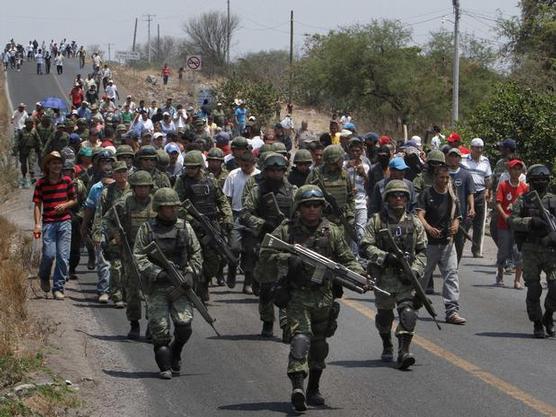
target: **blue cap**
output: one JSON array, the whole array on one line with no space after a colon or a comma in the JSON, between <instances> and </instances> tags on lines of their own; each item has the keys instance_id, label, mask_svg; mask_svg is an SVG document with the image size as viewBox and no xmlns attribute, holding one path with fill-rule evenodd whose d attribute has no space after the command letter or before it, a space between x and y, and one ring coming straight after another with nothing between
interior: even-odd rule
<instances>
[{"instance_id":1,"label":"blue cap","mask_svg":"<svg viewBox=\"0 0 556 417\"><path fill-rule=\"evenodd\" d=\"M411 147L418 148L418 147L417 143L413 140L408 140L404 145L404 147Z\"/></svg>"},{"instance_id":2,"label":"blue cap","mask_svg":"<svg viewBox=\"0 0 556 417\"><path fill-rule=\"evenodd\" d=\"M367 133L363 136L364 140L369 140L375 142L377 142L379 138L379 134L375 132L371 132Z\"/></svg>"},{"instance_id":3,"label":"blue cap","mask_svg":"<svg viewBox=\"0 0 556 417\"><path fill-rule=\"evenodd\" d=\"M517 146L515 140L509 138L504 140L503 141L498 143L499 146L507 148L513 151L515 151Z\"/></svg>"},{"instance_id":4,"label":"blue cap","mask_svg":"<svg viewBox=\"0 0 556 417\"><path fill-rule=\"evenodd\" d=\"M356 129L355 123L349 122L345 124L344 123L343 128L348 130L355 131Z\"/></svg>"},{"instance_id":5,"label":"blue cap","mask_svg":"<svg viewBox=\"0 0 556 417\"><path fill-rule=\"evenodd\" d=\"M165 145L165 151L169 154L173 153L174 152L179 153L179 149L177 145L173 143L172 143Z\"/></svg>"},{"instance_id":6,"label":"blue cap","mask_svg":"<svg viewBox=\"0 0 556 417\"><path fill-rule=\"evenodd\" d=\"M230 139L230 135L226 132L222 132L224 131L217 133L214 137L216 144L222 145L226 145L229 143Z\"/></svg>"},{"instance_id":7,"label":"blue cap","mask_svg":"<svg viewBox=\"0 0 556 417\"><path fill-rule=\"evenodd\" d=\"M76 133L71 133L69 137L69 142L72 143L79 143L81 140L80 136Z\"/></svg>"},{"instance_id":8,"label":"blue cap","mask_svg":"<svg viewBox=\"0 0 556 417\"><path fill-rule=\"evenodd\" d=\"M389 163L389 168L401 171L409 169L409 168L402 157L394 157Z\"/></svg>"}]
</instances>

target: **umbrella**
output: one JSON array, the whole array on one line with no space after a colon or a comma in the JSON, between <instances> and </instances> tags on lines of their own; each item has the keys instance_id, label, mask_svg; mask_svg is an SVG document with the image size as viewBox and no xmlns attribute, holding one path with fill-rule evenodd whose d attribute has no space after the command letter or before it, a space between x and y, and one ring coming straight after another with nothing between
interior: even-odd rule
<instances>
[{"instance_id":1,"label":"umbrella","mask_svg":"<svg viewBox=\"0 0 556 417\"><path fill-rule=\"evenodd\" d=\"M53 108L62 110L66 111L67 110L67 106L65 100L61 98L53 96L45 98L41 102L42 106L46 108Z\"/></svg>"}]
</instances>

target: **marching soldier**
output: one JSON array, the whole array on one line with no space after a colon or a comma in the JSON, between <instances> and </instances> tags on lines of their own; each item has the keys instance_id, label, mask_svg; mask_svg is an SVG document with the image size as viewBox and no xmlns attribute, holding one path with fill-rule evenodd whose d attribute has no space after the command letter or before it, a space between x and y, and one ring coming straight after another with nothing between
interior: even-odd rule
<instances>
[{"instance_id":1,"label":"marching soldier","mask_svg":"<svg viewBox=\"0 0 556 417\"><path fill-rule=\"evenodd\" d=\"M278 153L268 153L265 157L263 164L263 171L251 189L245 188L243 196L244 200L243 208L240 215L240 222L250 230L250 234L244 234L245 239L243 240L244 248L248 247L251 254L248 258L255 260L257 256L258 246L266 234L271 232L285 219L289 219L292 211L293 199L296 187L290 184L285 177L287 166L287 159ZM271 298L272 281L267 281L270 277L262 272L265 263L260 260L258 261L253 272L253 265L246 265L245 278L246 282L252 279L259 284L259 310L260 318L263 322L262 337L273 337L273 324L275 319L274 308ZM287 323L283 315L279 326L286 330Z\"/></svg>"},{"instance_id":2,"label":"marching soldier","mask_svg":"<svg viewBox=\"0 0 556 417\"><path fill-rule=\"evenodd\" d=\"M406 211L410 195L408 184L400 180L392 180L386 185L383 198L385 203L382 211L374 214L367 224L361 243L361 251L369 260L369 271L371 276L377 279L376 285L391 293L391 297L375 291L377 311L375 319L375 324L383 343L383 350L381 358L384 362L391 362L393 358L393 349L391 329L394 318L393 308L397 307L399 318L399 322L395 333L398 339L398 350L397 365L399 369L406 369L415 363L415 358L408 350L413 337L417 318L417 311L420 305L414 294L413 287L405 276L397 259L384 234L390 233L398 247L411 255L411 268L419 278L423 275L426 262L427 237L423 226L417 217Z\"/></svg>"},{"instance_id":3,"label":"marching soldier","mask_svg":"<svg viewBox=\"0 0 556 417\"><path fill-rule=\"evenodd\" d=\"M153 183L154 190L159 189L157 188L171 187L170 181L168 177L165 173L160 171L157 167L158 155L156 148L151 145L145 145L140 148L135 155L138 170L146 170L151 176Z\"/></svg>"},{"instance_id":4,"label":"marching soldier","mask_svg":"<svg viewBox=\"0 0 556 417\"><path fill-rule=\"evenodd\" d=\"M339 312L339 304L334 302L333 285L330 279L324 279L322 284L314 284L310 278L314 271L297 256L292 254L279 252L263 247L260 254L265 273L274 280L285 277L289 294L285 300L288 325L291 331L289 362L287 372L292 384L291 402L296 411L306 411L307 404L317 406L323 405L325 400L320 391L320 380L329 348L326 339L334 334L337 327L337 319ZM325 200L322 192L316 185L305 185L296 190L293 210L300 215L294 219L282 222L271 234L286 242L300 244L328 258L332 259L357 273L364 274L363 270L344 239L342 230L322 216ZM304 389L304 379L309 376L306 395Z\"/></svg>"},{"instance_id":5,"label":"marching soldier","mask_svg":"<svg viewBox=\"0 0 556 417\"><path fill-rule=\"evenodd\" d=\"M523 263L523 277L527 288L526 305L529 320L534 323L534 337L539 338L551 337L555 335L553 320L553 314L556 309L556 233L550 230L549 224L544 220L539 209L532 201L533 192L536 191L541 199L542 205L552 216L556 216L556 195L547 191L551 176L549 170L545 165L535 164L530 167L527 172L527 179L531 192L521 196L512 208L508 222L515 235L516 242L521 248ZM544 304L545 310L543 315L540 299L542 294L542 287L540 281L541 271L546 274L548 289Z\"/></svg>"},{"instance_id":6,"label":"marching soldier","mask_svg":"<svg viewBox=\"0 0 556 417\"><path fill-rule=\"evenodd\" d=\"M173 300L169 300L169 293L174 287L168 276L168 272L155 263L151 261L145 250L149 243L156 241L162 251L193 286L193 276L198 276L202 267L201 247L191 226L183 220L178 218L178 210L181 205L177 193L171 188L161 188L154 193L152 208L158 215L140 227L135 241L134 252L143 281L143 289L149 313L149 327L151 331L156 361L163 379L171 379L173 374L179 375L181 368L181 351L191 336L192 332L193 306L184 294ZM174 339L170 335L170 318L174 326Z\"/></svg>"}]
</instances>

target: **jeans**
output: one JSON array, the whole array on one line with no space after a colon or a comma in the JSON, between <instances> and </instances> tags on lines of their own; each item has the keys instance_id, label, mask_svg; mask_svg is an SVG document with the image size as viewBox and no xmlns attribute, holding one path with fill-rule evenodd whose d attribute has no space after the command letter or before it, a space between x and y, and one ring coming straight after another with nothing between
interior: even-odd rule
<instances>
[{"instance_id":1,"label":"jeans","mask_svg":"<svg viewBox=\"0 0 556 417\"><path fill-rule=\"evenodd\" d=\"M358 242L351 241L350 244L352 251L357 258L359 255L359 243L362 239L365 232L365 228L367 221L368 212L367 211L367 207L361 208L356 208L354 213L355 217L354 222L355 230L355 234Z\"/></svg>"},{"instance_id":2,"label":"jeans","mask_svg":"<svg viewBox=\"0 0 556 417\"><path fill-rule=\"evenodd\" d=\"M424 275L424 282L427 283L432 279L432 275L437 264L439 268L443 279L443 287L442 294L446 312L446 318L459 310L459 280L457 272L457 256L454 244L451 242L446 244L428 244L426 253L427 257L427 262Z\"/></svg>"},{"instance_id":3,"label":"jeans","mask_svg":"<svg viewBox=\"0 0 556 417\"><path fill-rule=\"evenodd\" d=\"M101 248L95 248L96 261L97 273L98 277L97 286L97 293L100 295L105 293L109 293L110 275L110 262L106 260L104 256Z\"/></svg>"},{"instance_id":4,"label":"jeans","mask_svg":"<svg viewBox=\"0 0 556 417\"><path fill-rule=\"evenodd\" d=\"M71 241L71 220L59 222L44 223L42 229L43 241L41 262L39 268L39 278L42 280L49 280L54 260L56 260L53 279L52 291L64 292L64 285L68 277L68 265Z\"/></svg>"},{"instance_id":5,"label":"jeans","mask_svg":"<svg viewBox=\"0 0 556 417\"><path fill-rule=\"evenodd\" d=\"M474 194L474 207L476 212L475 216L470 224L466 225L466 229L469 230L471 227L473 231L472 236L472 245L471 249L473 256L482 254L484 234L484 230L486 211L487 210L485 198L485 191L481 191Z\"/></svg>"}]
</instances>

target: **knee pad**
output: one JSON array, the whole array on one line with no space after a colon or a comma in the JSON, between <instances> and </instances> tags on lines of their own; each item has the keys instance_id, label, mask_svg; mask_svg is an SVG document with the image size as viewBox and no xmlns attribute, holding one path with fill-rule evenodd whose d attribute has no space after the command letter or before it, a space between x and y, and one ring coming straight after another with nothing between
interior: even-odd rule
<instances>
[{"instance_id":1,"label":"knee pad","mask_svg":"<svg viewBox=\"0 0 556 417\"><path fill-rule=\"evenodd\" d=\"M383 309L378 309L377 313L375 317L375 325L379 333L390 333L391 329L394 318L394 314L393 310Z\"/></svg>"},{"instance_id":2,"label":"knee pad","mask_svg":"<svg viewBox=\"0 0 556 417\"><path fill-rule=\"evenodd\" d=\"M186 324L184 325L177 325L176 324L174 333L175 339L176 341L180 343L186 343L189 339L190 338L192 333L192 329L191 324Z\"/></svg>"},{"instance_id":3,"label":"knee pad","mask_svg":"<svg viewBox=\"0 0 556 417\"><path fill-rule=\"evenodd\" d=\"M294 335L291 339L290 344L290 353L291 357L297 360L301 360L307 357L310 347L311 341L308 335L298 333Z\"/></svg>"},{"instance_id":4,"label":"knee pad","mask_svg":"<svg viewBox=\"0 0 556 417\"><path fill-rule=\"evenodd\" d=\"M404 306L398 310L400 322L401 326L407 331L412 332L415 328L417 319L417 315L414 309L408 306Z\"/></svg>"}]
</instances>

